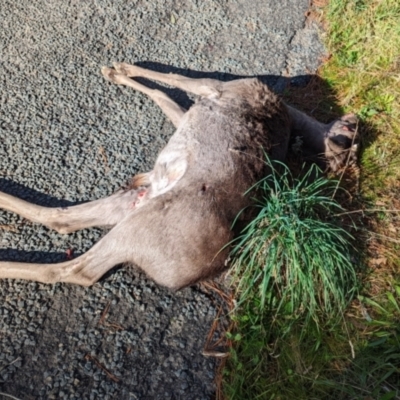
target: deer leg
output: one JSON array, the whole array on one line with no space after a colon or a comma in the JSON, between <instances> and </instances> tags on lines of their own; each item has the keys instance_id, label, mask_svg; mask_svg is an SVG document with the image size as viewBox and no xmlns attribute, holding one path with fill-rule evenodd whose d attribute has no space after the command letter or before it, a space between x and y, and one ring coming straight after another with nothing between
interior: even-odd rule
<instances>
[{"instance_id":1,"label":"deer leg","mask_svg":"<svg viewBox=\"0 0 400 400\"><path fill-rule=\"evenodd\" d=\"M325 158L329 167L332 171L336 171L348 165L354 165L357 161L357 156L359 139L358 128L358 118L353 114L348 114L328 124L328 130L325 139Z\"/></svg>"},{"instance_id":2,"label":"deer leg","mask_svg":"<svg viewBox=\"0 0 400 400\"><path fill-rule=\"evenodd\" d=\"M75 259L66 262L54 264L37 264L14 262L0 262L0 279L21 279L47 283L65 282L72 283L84 286L90 286L100 279L106 272L116 265L130 260L130 247L129 240L124 231L126 227L117 225L103 238L87 252Z\"/></svg>"},{"instance_id":3,"label":"deer leg","mask_svg":"<svg viewBox=\"0 0 400 400\"><path fill-rule=\"evenodd\" d=\"M302 144L304 153L311 158L315 158L323 163L324 166L335 172L347 165L354 164L357 160L357 153L359 137L358 130L358 122L357 117L353 114L346 115L328 124L321 123L294 108L287 106L291 120L291 137L300 137Z\"/></svg>"},{"instance_id":4,"label":"deer leg","mask_svg":"<svg viewBox=\"0 0 400 400\"><path fill-rule=\"evenodd\" d=\"M111 68L103 67L101 71L104 77L108 80L113 83L127 86L139 91L147 95L161 108L164 113L171 121L175 127L178 127L186 111L185 109L181 107L176 103L167 95L161 91L149 88L133 80Z\"/></svg>"},{"instance_id":5,"label":"deer leg","mask_svg":"<svg viewBox=\"0 0 400 400\"><path fill-rule=\"evenodd\" d=\"M156 81L178 88L184 91L189 92L202 97L213 97L217 98L220 97L223 85L223 82L212 79L195 79L189 78L176 74L167 74L145 69L134 65L130 65L126 63L114 63L114 68L119 73L131 77L141 77Z\"/></svg>"},{"instance_id":6,"label":"deer leg","mask_svg":"<svg viewBox=\"0 0 400 400\"><path fill-rule=\"evenodd\" d=\"M119 222L125 217L127 213L140 206L146 197L147 190L138 188L125 191L120 191L109 197L78 205L69 207L60 207L54 208L44 207L30 203L7 194L0 192L0 208L16 213L29 220L42 224L63 234L90 227L97 226L113 226Z\"/></svg>"}]
</instances>

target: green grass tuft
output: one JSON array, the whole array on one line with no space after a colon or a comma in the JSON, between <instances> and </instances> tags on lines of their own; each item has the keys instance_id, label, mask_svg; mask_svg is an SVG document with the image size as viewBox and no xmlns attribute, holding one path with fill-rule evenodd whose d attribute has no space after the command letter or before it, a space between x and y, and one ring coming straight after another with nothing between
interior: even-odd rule
<instances>
[{"instance_id":1,"label":"green grass tuft","mask_svg":"<svg viewBox=\"0 0 400 400\"><path fill-rule=\"evenodd\" d=\"M333 197L337 190L337 182L323 177L317 167L313 166L299 178L294 178L286 165L268 162L272 172L254 187L258 195L256 206L257 216L249 224L238 239L232 253L234 258L232 283L236 291L236 305L231 317L236 327L226 334L233 344L225 373L225 393L229 399L266 398L284 399L289 398L306 399L320 370L332 359L331 343L324 335L334 332L335 326L343 324L343 314L349 302L357 292L357 279L354 260L354 250L350 244L352 237L341 227L338 215L344 211Z\"/></svg>"},{"instance_id":2,"label":"green grass tuft","mask_svg":"<svg viewBox=\"0 0 400 400\"><path fill-rule=\"evenodd\" d=\"M247 301L249 296L257 299L259 312L263 313L266 308L288 315L293 319L306 316L317 321L320 311L333 318L343 311L357 286L357 278L351 256L350 245L351 236L339 225L339 219L334 216L344 210L332 197L338 183L321 176L315 179L320 172L314 165L300 178L294 178L286 165L268 162L272 172L254 187L260 198L256 203L257 215L248 225L238 239L232 253L234 260L233 266L235 287L237 291L236 298L239 306Z\"/></svg>"}]
</instances>

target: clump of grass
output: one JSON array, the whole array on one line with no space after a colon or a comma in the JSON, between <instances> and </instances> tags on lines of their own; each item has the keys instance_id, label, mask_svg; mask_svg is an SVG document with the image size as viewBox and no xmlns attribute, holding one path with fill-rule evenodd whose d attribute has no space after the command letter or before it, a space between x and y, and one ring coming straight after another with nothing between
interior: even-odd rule
<instances>
[{"instance_id":1,"label":"clump of grass","mask_svg":"<svg viewBox=\"0 0 400 400\"><path fill-rule=\"evenodd\" d=\"M236 299L239 305L248 301L249 296L257 298L259 312L263 313L266 308L290 315L294 318L301 315L318 321L318 313L322 311L326 315L337 316L339 311L343 311L357 286L357 278L350 250L351 235L338 224L338 218L334 216L344 210L332 197L338 183L322 176L315 164L300 178L294 178L286 165L268 162L272 172L252 188L259 194L255 204L258 214L248 225L238 239L232 253L234 260L233 266L235 286L237 292Z\"/></svg>"},{"instance_id":2,"label":"clump of grass","mask_svg":"<svg viewBox=\"0 0 400 400\"><path fill-rule=\"evenodd\" d=\"M324 346L321 331L329 331L342 320L344 310L357 290L357 278L351 243L352 237L341 225L337 214L343 212L342 207L331 197L337 188L337 182L323 177L317 167L313 166L299 178L294 178L286 165L268 162L272 172L251 189L257 192L259 198L256 202L257 216L249 224L238 239L233 250L233 282L236 292L236 307L231 318L236 326L227 336L234 343L228 365L237 371L227 376L225 389L229 392L229 398L269 398L279 386L282 396L299 396L299 392L290 392L301 380L304 397L311 381L304 373L315 361L316 352ZM282 355L282 363L274 363L274 357ZM278 377L278 382L285 382L285 388L273 381Z\"/></svg>"}]
</instances>

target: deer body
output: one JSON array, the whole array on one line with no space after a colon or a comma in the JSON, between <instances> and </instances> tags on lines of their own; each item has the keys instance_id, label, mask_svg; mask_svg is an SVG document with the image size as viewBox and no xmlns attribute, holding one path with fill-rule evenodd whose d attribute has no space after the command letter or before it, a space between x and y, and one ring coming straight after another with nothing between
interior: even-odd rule
<instances>
[{"instance_id":1,"label":"deer body","mask_svg":"<svg viewBox=\"0 0 400 400\"><path fill-rule=\"evenodd\" d=\"M172 74L163 74L124 64L115 64L115 69L103 68L103 75L114 83L126 85L148 94L162 109L178 129L158 156L153 170L135 177L130 187L107 198L68 208L44 208L0 192L0 208L15 212L33 221L44 224L62 233L66 233L92 226L111 226L112 230L86 253L75 259L59 264L32 264L0 261L0 278L27 279L50 283L62 281L90 286L116 264L128 262L136 265L159 284L176 290L216 274L226 267L229 250L226 246L233 237L232 224L239 213L251 203L251 197L245 192L266 174L265 152L273 159L284 160L291 131L300 131L312 140L315 154L326 152L329 136L345 135L355 138L351 118L339 120L342 125L324 125L287 106L263 84L256 79L243 79L226 83L208 79L195 80ZM196 94L201 98L186 112L161 91L149 89L128 77L138 76L159 81ZM353 151L348 143L333 155Z\"/></svg>"}]
</instances>

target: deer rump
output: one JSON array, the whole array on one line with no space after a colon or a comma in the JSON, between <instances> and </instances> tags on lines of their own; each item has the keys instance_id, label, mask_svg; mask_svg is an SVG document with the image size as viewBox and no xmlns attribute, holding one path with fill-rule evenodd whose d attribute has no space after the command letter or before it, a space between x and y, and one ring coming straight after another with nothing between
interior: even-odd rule
<instances>
[{"instance_id":1,"label":"deer rump","mask_svg":"<svg viewBox=\"0 0 400 400\"><path fill-rule=\"evenodd\" d=\"M160 152L153 170L135 177L129 187L106 198L80 205L64 208L46 208L32 204L0 192L0 208L17 213L26 218L65 233L93 226L112 226L111 230L86 253L72 260L57 264L35 264L0 261L0 278L27 279L48 283L65 282L88 286L94 283L106 272L117 264L133 263L159 284L175 290L217 274L226 267L229 254L228 244L233 237L232 224L239 213L251 204L251 196L246 192L268 172L265 160L265 153L272 159L284 161L291 132L304 135L312 153L325 155L333 169L341 167L345 160L355 160L354 140L356 136L354 116L347 116L329 125L321 124L286 105L262 83L256 79L244 79L228 82L206 79L193 79L171 74L163 74L127 64L114 64L114 69L102 68L104 77L114 83L129 86L146 94L158 104L177 129L165 148ZM183 109L164 93L141 85L129 77L142 77L158 81L198 95L200 99L187 111Z\"/></svg>"}]
</instances>

